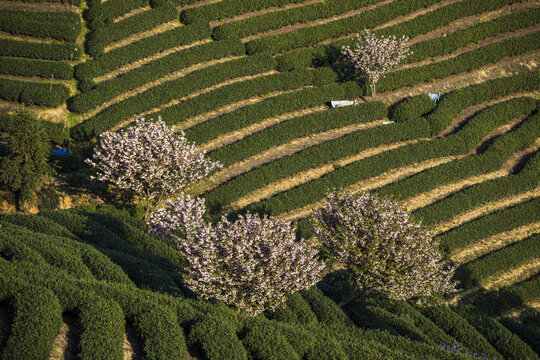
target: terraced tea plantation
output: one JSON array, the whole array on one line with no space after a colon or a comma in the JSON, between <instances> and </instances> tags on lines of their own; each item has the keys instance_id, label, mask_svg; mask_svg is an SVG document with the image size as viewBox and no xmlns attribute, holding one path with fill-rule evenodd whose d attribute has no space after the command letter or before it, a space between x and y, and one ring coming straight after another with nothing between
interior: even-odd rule
<instances>
[{"instance_id":1,"label":"terraced tea plantation","mask_svg":"<svg viewBox=\"0 0 540 360\"><path fill-rule=\"evenodd\" d=\"M492 359L537 359L540 351L540 151L540 31L540 2L533 0L193 0L0 0L0 133L9 128L12 113L22 105L41 116L51 143L87 149L102 132L123 129L139 118L161 118L225 166L208 180L193 185L188 192L204 198L211 217L257 212L297 223L298 235L316 244L310 217L330 189L343 188L356 192L368 191L397 200L431 231L449 261L457 265L458 293L441 306L423 307L404 301L358 300L339 307L350 286L340 270L330 274L318 285L290 296L285 307L252 318L216 301L198 300L184 287L179 273L186 262L167 242L150 234L134 207L121 210L111 205L77 207L69 210L41 211L37 215L0 214L0 359L288 359L463 359L481 357ZM352 46L366 28L381 36L409 37L412 54L396 69L378 81L376 97L341 54L342 46ZM356 100L356 106L332 108L331 100ZM441 92L436 102L426 95Z\"/></svg>"}]
</instances>

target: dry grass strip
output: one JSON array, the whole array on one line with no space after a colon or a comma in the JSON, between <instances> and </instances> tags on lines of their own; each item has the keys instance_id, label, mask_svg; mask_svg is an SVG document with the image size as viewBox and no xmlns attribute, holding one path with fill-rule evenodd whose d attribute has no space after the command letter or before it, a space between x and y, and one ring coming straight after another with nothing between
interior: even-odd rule
<instances>
[{"instance_id":1,"label":"dry grass strip","mask_svg":"<svg viewBox=\"0 0 540 360\"><path fill-rule=\"evenodd\" d=\"M118 17L113 19L113 22L116 23L133 16L144 12L153 9L149 6L144 6L146 7L141 7L134 9L127 13L123 14L122 15Z\"/></svg>"},{"instance_id":2,"label":"dry grass strip","mask_svg":"<svg viewBox=\"0 0 540 360\"><path fill-rule=\"evenodd\" d=\"M483 47L528 35L536 33L540 30L540 24L537 25L501 34L481 40L475 43L471 43L465 46L460 48L453 52L448 54L432 57L421 61L403 65L397 68L396 71L424 66L448 60Z\"/></svg>"},{"instance_id":3,"label":"dry grass strip","mask_svg":"<svg viewBox=\"0 0 540 360\"><path fill-rule=\"evenodd\" d=\"M189 118L182 122L177 124L173 128L177 131L184 130L192 127L214 118L237 110L244 107L255 104L280 95L289 94L314 87L311 85L298 88L286 90L278 90L262 95L255 95L254 97L242 100L232 103L226 105L217 109Z\"/></svg>"},{"instance_id":4,"label":"dry grass strip","mask_svg":"<svg viewBox=\"0 0 540 360\"><path fill-rule=\"evenodd\" d=\"M210 27L214 28L221 25L242 20L269 13L277 12L278 11L282 11L294 8L302 7L307 5L320 2L324 2L326 0L306 0L301 3L291 3L280 7L276 6L256 11L246 13L235 16L231 18L210 21Z\"/></svg>"},{"instance_id":5,"label":"dry grass strip","mask_svg":"<svg viewBox=\"0 0 540 360\"><path fill-rule=\"evenodd\" d=\"M455 306L475 296L479 296L487 291L494 291L520 282L528 279L536 275L540 272L540 258L534 258L516 268L511 269L507 271L499 272L487 278L481 280L478 286L462 291L456 294L447 301L447 305Z\"/></svg>"},{"instance_id":6,"label":"dry grass strip","mask_svg":"<svg viewBox=\"0 0 540 360\"><path fill-rule=\"evenodd\" d=\"M455 263L460 264L473 260L479 257L502 248L526 238L536 233L540 232L540 222L535 222L517 228L482 239L466 247L454 250L449 256L449 259Z\"/></svg>"},{"instance_id":7,"label":"dry grass strip","mask_svg":"<svg viewBox=\"0 0 540 360\"><path fill-rule=\"evenodd\" d=\"M42 43L47 44L56 43L60 43L62 42L58 40L54 40L51 38L40 38L22 35L14 35L8 32L2 31L0 31L0 39L4 39L15 40L33 43Z\"/></svg>"},{"instance_id":8,"label":"dry grass strip","mask_svg":"<svg viewBox=\"0 0 540 360\"><path fill-rule=\"evenodd\" d=\"M392 169L375 177L358 182L346 188L350 193L355 193L372 190L413 175L430 168L452 161L456 160L457 156L448 156L439 158L431 159L404 167ZM320 201L308 205L302 208L296 209L279 216L282 219L286 221L292 221L307 217L316 209L322 206L322 202Z\"/></svg>"},{"instance_id":9,"label":"dry grass strip","mask_svg":"<svg viewBox=\"0 0 540 360\"><path fill-rule=\"evenodd\" d=\"M242 38L242 42L246 43L253 40L264 37L286 33L310 27L321 25L335 21L351 17L383 6L398 0L385 0L378 3L367 6L359 9L353 10L328 18L321 19L309 22L292 25L285 26L280 28ZM450 1L463 1L461 0L447 0ZM335 39L331 40L335 42ZM291 51L287 51L286 53Z\"/></svg>"},{"instance_id":10,"label":"dry grass strip","mask_svg":"<svg viewBox=\"0 0 540 360\"><path fill-rule=\"evenodd\" d=\"M435 236L469 222L492 213L527 201L536 198L540 196L540 187L535 188L535 189L492 202L486 205L483 205L461 214L455 217L450 221L445 223L441 223L434 227L431 233Z\"/></svg>"},{"instance_id":11,"label":"dry grass strip","mask_svg":"<svg viewBox=\"0 0 540 360\"><path fill-rule=\"evenodd\" d=\"M77 359L78 349L78 340L82 331L82 329L76 318L66 314L62 314L63 321L58 334L53 343L49 360L73 360Z\"/></svg>"},{"instance_id":12,"label":"dry grass strip","mask_svg":"<svg viewBox=\"0 0 540 360\"><path fill-rule=\"evenodd\" d=\"M104 75L94 78L93 80L98 83L111 79L128 72L141 67L149 63L177 52L196 46L202 45L211 42L210 38L194 42L190 44L177 46L147 57L128 64L124 66L118 68Z\"/></svg>"},{"instance_id":13,"label":"dry grass strip","mask_svg":"<svg viewBox=\"0 0 540 360\"><path fill-rule=\"evenodd\" d=\"M126 99L139 95L139 94L170 81L178 79L200 70L216 65L241 58L239 55L234 57L228 57L201 63L172 72L162 77L151 82L149 82L135 89L123 93L110 100L106 101L101 105L86 113L85 114L85 118L89 118L97 114L107 108Z\"/></svg>"},{"instance_id":14,"label":"dry grass strip","mask_svg":"<svg viewBox=\"0 0 540 360\"><path fill-rule=\"evenodd\" d=\"M522 307L513 309L500 316L494 317L497 319L506 318L510 318L519 321L522 319L531 318L535 318L540 316L540 298L531 301L525 302Z\"/></svg>"},{"instance_id":15,"label":"dry grass strip","mask_svg":"<svg viewBox=\"0 0 540 360\"><path fill-rule=\"evenodd\" d=\"M225 169L219 171L212 176L215 182L204 182L194 187L195 193L200 194L204 192L209 191L232 178L256 168L286 156L291 155L300 151L343 136L351 133L370 128L383 125L384 120L377 120L367 123L354 124L344 127L330 130L295 139L288 143L273 147L261 153L255 155L237 163L233 164ZM268 185L263 191L271 192L275 185ZM254 196L262 194L261 189L259 189L250 194ZM326 164L322 168L326 169Z\"/></svg>"},{"instance_id":16,"label":"dry grass strip","mask_svg":"<svg viewBox=\"0 0 540 360\"><path fill-rule=\"evenodd\" d=\"M155 27L151 30L137 33L130 36L119 41L109 44L104 50L104 54L114 49L124 46L128 45L135 42L158 34L181 26L183 25L177 20L172 20L172 21L165 23Z\"/></svg>"},{"instance_id":17,"label":"dry grass strip","mask_svg":"<svg viewBox=\"0 0 540 360\"><path fill-rule=\"evenodd\" d=\"M506 160L499 170L462 179L458 181L441 186L431 190L409 198L404 201L403 204L408 211L413 211L426 206L430 205L439 201L470 186L495 179L501 177L510 175L515 166L526 156L540 148L540 137L533 145L526 149L515 153Z\"/></svg>"},{"instance_id":18,"label":"dry grass strip","mask_svg":"<svg viewBox=\"0 0 540 360\"><path fill-rule=\"evenodd\" d=\"M200 151L208 152L235 142L282 122L311 114L328 110L328 106L324 105L318 106L296 111L284 113L276 117L268 118L241 129L220 135L219 137L199 146Z\"/></svg>"}]
</instances>

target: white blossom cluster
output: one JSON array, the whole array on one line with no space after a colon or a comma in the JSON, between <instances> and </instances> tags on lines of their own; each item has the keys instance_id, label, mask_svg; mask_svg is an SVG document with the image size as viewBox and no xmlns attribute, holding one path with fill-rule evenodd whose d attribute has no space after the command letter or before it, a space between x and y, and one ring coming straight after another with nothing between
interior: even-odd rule
<instances>
[{"instance_id":1,"label":"white blossom cluster","mask_svg":"<svg viewBox=\"0 0 540 360\"><path fill-rule=\"evenodd\" d=\"M357 34L357 45L352 50L350 46L343 46L342 52L354 65L358 69L364 74L370 83L376 84L380 77L385 75L398 65L401 60L411 53L408 45L409 37L403 36L398 40L395 36L378 38L368 30L364 30L364 35Z\"/></svg>"},{"instance_id":2,"label":"white blossom cluster","mask_svg":"<svg viewBox=\"0 0 540 360\"><path fill-rule=\"evenodd\" d=\"M320 280L325 265L316 259L317 251L306 245L304 241L295 242L295 230L290 223L250 214L241 217L233 223L224 217L215 225L205 223L202 217L205 211L204 200L193 199L188 196L181 196L151 214L149 224L152 232L173 238L189 264L185 270L184 280L189 288L206 299L215 298L243 310L251 316L255 316L267 309L272 310L285 301L286 296L299 290L309 288Z\"/></svg>"},{"instance_id":3,"label":"white blossom cluster","mask_svg":"<svg viewBox=\"0 0 540 360\"><path fill-rule=\"evenodd\" d=\"M170 128L159 117L157 121L147 121L143 118L136 121L136 124L118 133L114 132L106 132L100 135L99 142L94 150L93 158L85 161L97 170L97 176L93 177L98 180L110 183L119 188L132 191L142 199L147 209L151 204L156 203L191 184L207 176L215 169L222 166L217 162L213 162L206 158L203 152L199 152L194 144L189 144L182 131L177 134Z\"/></svg>"},{"instance_id":4,"label":"white blossom cluster","mask_svg":"<svg viewBox=\"0 0 540 360\"><path fill-rule=\"evenodd\" d=\"M451 281L455 269L451 267L445 268L442 255L438 250L438 245L421 225L412 222L408 213L400 204L386 199L380 199L368 193L352 195L342 190L329 193L324 201L324 206L315 212L314 221L316 235L332 256L340 262L344 263L355 280L358 291L367 295L374 295L397 300L402 300L455 291L455 283Z\"/></svg>"}]
</instances>

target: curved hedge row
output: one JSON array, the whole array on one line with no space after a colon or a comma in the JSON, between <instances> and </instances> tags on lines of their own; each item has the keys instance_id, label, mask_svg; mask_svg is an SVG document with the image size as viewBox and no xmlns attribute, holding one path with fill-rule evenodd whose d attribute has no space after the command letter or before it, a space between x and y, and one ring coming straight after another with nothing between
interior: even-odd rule
<instances>
[{"instance_id":1,"label":"curved hedge row","mask_svg":"<svg viewBox=\"0 0 540 360\"><path fill-rule=\"evenodd\" d=\"M95 23L97 22L109 25L113 23L114 19L136 9L149 5L149 0L106 0L108 1L93 3L85 13L85 17L90 21L90 28L94 30L100 26Z\"/></svg>"},{"instance_id":2,"label":"curved hedge row","mask_svg":"<svg viewBox=\"0 0 540 360\"><path fill-rule=\"evenodd\" d=\"M540 234L534 234L529 237L502 249L488 254L469 263L463 265L458 268L455 273L455 278L460 281L462 287L476 286L480 281L488 277L516 268L532 259L540 257Z\"/></svg>"},{"instance_id":3,"label":"curved hedge row","mask_svg":"<svg viewBox=\"0 0 540 360\"><path fill-rule=\"evenodd\" d=\"M258 132L229 145L221 147L210 153L210 157L221 162L224 166L228 166L272 147L284 144L294 139L325 131L342 127L349 125L371 121L384 118L387 114L387 109L385 104L381 102L372 102L356 106L334 110L328 110L295 118L275 125L271 127Z\"/></svg>"},{"instance_id":4,"label":"curved hedge row","mask_svg":"<svg viewBox=\"0 0 540 360\"><path fill-rule=\"evenodd\" d=\"M13 300L14 316L11 328L11 333L1 354L1 360L18 359L47 359L50 354L53 342L59 332L62 319L62 309L54 293L48 289L37 286L26 286L15 295Z\"/></svg>"},{"instance_id":5,"label":"curved hedge row","mask_svg":"<svg viewBox=\"0 0 540 360\"><path fill-rule=\"evenodd\" d=\"M257 16L228 23L214 28L212 32L212 37L217 40L229 37L237 37L241 38L290 25L301 23L305 23L320 19L327 18L353 10L361 8L374 3L380 2L382 0L327 0L327 1L314 3L286 10L268 13Z\"/></svg>"},{"instance_id":6,"label":"curved hedge row","mask_svg":"<svg viewBox=\"0 0 540 360\"><path fill-rule=\"evenodd\" d=\"M121 360L125 357L123 349L124 343L125 320L123 312L121 308L117 303L96 297L92 301L85 304L80 307L79 321L82 328L82 332L80 336L78 358L82 360L106 359L117 360Z\"/></svg>"},{"instance_id":7,"label":"curved hedge row","mask_svg":"<svg viewBox=\"0 0 540 360\"><path fill-rule=\"evenodd\" d=\"M431 100L427 94L420 94L418 95L409 97L400 102L390 109L389 113L389 117L392 121L397 122L401 122L414 119L415 118L425 116L437 107L437 102Z\"/></svg>"},{"instance_id":8,"label":"curved hedge row","mask_svg":"<svg viewBox=\"0 0 540 360\"><path fill-rule=\"evenodd\" d=\"M172 72L177 71L186 67L203 61L207 61L224 57L243 54L244 48L243 44L237 39L228 39L220 42L213 42L194 47L178 52L169 55L107 81L98 84L92 89L86 92L71 98L68 104L71 111L79 113L84 113L97 107L123 93L137 88L145 84L156 80Z\"/></svg>"},{"instance_id":9,"label":"curved hedge row","mask_svg":"<svg viewBox=\"0 0 540 360\"><path fill-rule=\"evenodd\" d=\"M79 60L82 54L82 48L74 43L38 43L9 39L0 39L0 56L7 56L49 60Z\"/></svg>"},{"instance_id":10,"label":"curved hedge row","mask_svg":"<svg viewBox=\"0 0 540 360\"><path fill-rule=\"evenodd\" d=\"M290 156L280 159L238 176L223 184L205 195L207 206L214 210L223 205L228 204L246 194L274 181L287 177L306 169L351 155L356 154L367 148L400 141L436 135L446 128L454 117L458 115L464 108L518 91L531 90L537 88L540 80L540 73L534 72L520 75L494 80L453 92L443 97L434 111L425 118L420 118L402 123L396 123L391 126L368 129L339 138L302 151Z\"/></svg>"},{"instance_id":11,"label":"curved hedge row","mask_svg":"<svg viewBox=\"0 0 540 360\"><path fill-rule=\"evenodd\" d=\"M53 76L58 79L63 79L67 80L73 78L73 67L68 62L62 61L36 60L30 59L14 58L0 57L0 73L4 74L24 76L30 77L35 76L49 79Z\"/></svg>"},{"instance_id":12,"label":"curved hedge row","mask_svg":"<svg viewBox=\"0 0 540 360\"><path fill-rule=\"evenodd\" d=\"M508 311L522 306L527 302L537 300L540 295L540 276L536 276L531 279L505 288L498 291L490 292L478 298L475 303L482 311L491 316L496 316L501 315Z\"/></svg>"},{"instance_id":13,"label":"curved hedge row","mask_svg":"<svg viewBox=\"0 0 540 360\"><path fill-rule=\"evenodd\" d=\"M231 327L226 320L216 317L206 316L201 321L196 323L192 328L188 338L188 343L195 348L199 349L204 354L204 358L210 360L248 360L247 352L236 335L235 331Z\"/></svg>"},{"instance_id":14,"label":"curved hedge row","mask_svg":"<svg viewBox=\"0 0 540 360\"><path fill-rule=\"evenodd\" d=\"M95 116L71 128L71 136L77 140L87 139L96 136L109 129L121 121L134 115L162 105L200 89L208 87L232 78L250 75L268 71L274 68L275 62L272 57L262 56L248 57L227 62L203 69L179 79L167 82L159 86L146 91L135 97L127 99L106 109ZM175 119L163 119L173 124Z\"/></svg>"},{"instance_id":15,"label":"curved hedge row","mask_svg":"<svg viewBox=\"0 0 540 360\"><path fill-rule=\"evenodd\" d=\"M410 62L419 61L427 57L446 54L462 46L506 31L510 31L535 24L537 16L537 10L528 10L499 18L448 34L444 37L440 37L410 46L413 53L403 61ZM413 38L418 35L427 33L458 19L497 9L501 6L514 3L519 0L488 0L480 2L473 0L465 0L435 10L408 21L374 31L376 35L388 36L398 34ZM284 70L315 65L320 66L335 62L342 58L341 51L342 46L353 46L356 42L356 38L339 40L326 45L297 50L278 57L278 69Z\"/></svg>"},{"instance_id":16,"label":"curved hedge row","mask_svg":"<svg viewBox=\"0 0 540 360\"><path fill-rule=\"evenodd\" d=\"M69 88L62 84L56 83L39 83L7 79L2 78L0 81L0 98L6 100L19 102L28 105L34 105L50 107L55 107L65 102L70 94Z\"/></svg>"},{"instance_id":17,"label":"curved hedge row","mask_svg":"<svg viewBox=\"0 0 540 360\"><path fill-rule=\"evenodd\" d=\"M148 31L161 24L177 19L178 15L178 10L171 3L167 2L164 6L160 6L111 24L105 27L95 29L88 35L86 44L88 53L93 57L97 57L103 54L105 47L112 43L123 39L134 34L141 32Z\"/></svg>"},{"instance_id":18,"label":"curved hedge row","mask_svg":"<svg viewBox=\"0 0 540 360\"><path fill-rule=\"evenodd\" d=\"M479 218L439 235L435 239L440 242L440 247L443 251L448 253L458 248L464 247L484 238L503 232L540 220L540 198L535 198L526 202L506 208Z\"/></svg>"},{"instance_id":19,"label":"curved hedge row","mask_svg":"<svg viewBox=\"0 0 540 360\"><path fill-rule=\"evenodd\" d=\"M261 208L270 215L275 215L311 204L323 198L328 189L346 187L358 182L381 174L392 169L439 157L462 154L471 151L489 131L522 113L520 101L511 101L491 107L475 116L462 128L457 132L444 138L423 141L388 151L338 168L320 177L264 200L255 205L255 208ZM483 163L479 161L473 166L464 168L477 171L476 167ZM499 156L500 148L492 153L495 159ZM523 139L527 146L535 139ZM516 136L516 145L526 146L519 142L520 138ZM499 166L505 160L499 160ZM445 181L445 177L436 179ZM533 106L535 101L531 100ZM534 129L538 129L538 124Z\"/></svg>"},{"instance_id":20,"label":"curved hedge row","mask_svg":"<svg viewBox=\"0 0 540 360\"><path fill-rule=\"evenodd\" d=\"M87 61L76 66L75 71L75 76L80 80L84 79L89 80L105 74L122 66L161 52L176 46L189 44L195 41L208 37L210 33L210 27L206 24L193 24L193 25L178 27L138 41L134 43L113 50L93 60Z\"/></svg>"},{"instance_id":21,"label":"curved hedge row","mask_svg":"<svg viewBox=\"0 0 540 360\"><path fill-rule=\"evenodd\" d=\"M248 1L240 0L223 0L218 2L188 9L183 11L180 17L181 21L186 24L190 24L196 22L207 22L220 19L233 17L236 15L240 15L245 13L264 9L276 6L281 7L288 4L295 3L300 3L306 0L252 0Z\"/></svg>"},{"instance_id":22,"label":"curved hedge row","mask_svg":"<svg viewBox=\"0 0 540 360\"><path fill-rule=\"evenodd\" d=\"M527 160L525 165L518 174L506 176L489 181L480 183L466 188L435 203L417 210L413 213L415 217L421 218L423 223L427 225L434 224L449 220L455 215L477 206L505 197L531 190L537 187L540 181L540 152L537 151L533 157Z\"/></svg>"},{"instance_id":23,"label":"curved hedge row","mask_svg":"<svg viewBox=\"0 0 540 360\"><path fill-rule=\"evenodd\" d=\"M273 117L288 112L305 109L315 106L327 103L329 99L340 99L353 98L357 97L360 89L356 82L349 82L342 84L334 84L301 90L293 93L280 95L273 97L262 102L251 105L209 120L198 125L190 128L185 131L186 137L197 143L204 143L216 138L221 135L250 125L267 118Z\"/></svg>"},{"instance_id":24,"label":"curved hedge row","mask_svg":"<svg viewBox=\"0 0 540 360\"><path fill-rule=\"evenodd\" d=\"M0 12L0 30L8 32L15 35L25 35L44 38L49 37L70 42L75 42L81 30L81 20L78 14L71 12L39 12L24 10L10 10L2 9Z\"/></svg>"},{"instance_id":25,"label":"curved hedge row","mask_svg":"<svg viewBox=\"0 0 540 360\"><path fill-rule=\"evenodd\" d=\"M540 130L540 115L533 115L524 120L514 131L503 134L494 140L482 153L473 155L426 170L420 173L389 185L377 192L382 196L392 195L400 200L408 198L446 184L479 174L498 170L511 155L530 146L536 139L536 135ZM487 123L496 117L509 120L523 114L529 114L535 110L537 105L534 99L526 97L509 100L482 111L480 117ZM433 224L432 220L427 220L425 224ZM423 209L418 214L426 214ZM476 127L484 124L476 123ZM433 218L433 214L427 216ZM476 117L471 120L476 121Z\"/></svg>"},{"instance_id":26,"label":"curved hedge row","mask_svg":"<svg viewBox=\"0 0 540 360\"><path fill-rule=\"evenodd\" d=\"M338 37L356 32L360 29L371 28L385 23L399 16L408 14L412 12L441 1L442 0L410 0L405 2L401 1L397 1L370 11L365 12L358 15L338 20L325 24L301 29L294 31L276 35L269 36L253 40L246 44L246 49L248 54L253 54L262 52L269 53L273 55L297 48L314 45L324 40Z\"/></svg>"}]
</instances>

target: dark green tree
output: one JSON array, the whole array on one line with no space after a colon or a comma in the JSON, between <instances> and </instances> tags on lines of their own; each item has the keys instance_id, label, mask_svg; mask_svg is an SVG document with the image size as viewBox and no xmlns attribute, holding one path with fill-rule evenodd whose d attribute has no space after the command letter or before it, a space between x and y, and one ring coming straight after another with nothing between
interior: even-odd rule
<instances>
[{"instance_id":1,"label":"dark green tree","mask_svg":"<svg viewBox=\"0 0 540 360\"><path fill-rule=\"evenodd\" d=\"M8 145L8 154L0 162L0 178L16 196L19 209L26 210L35 205L36 199L36 194L43 182L46 176L54 174L55 172L48 162L49 145L47 142L45 133L39 120L31 113L28 110L22 109L17 111L12 120L10 128L7 135Z\"/></svg>"}]
</instances>

